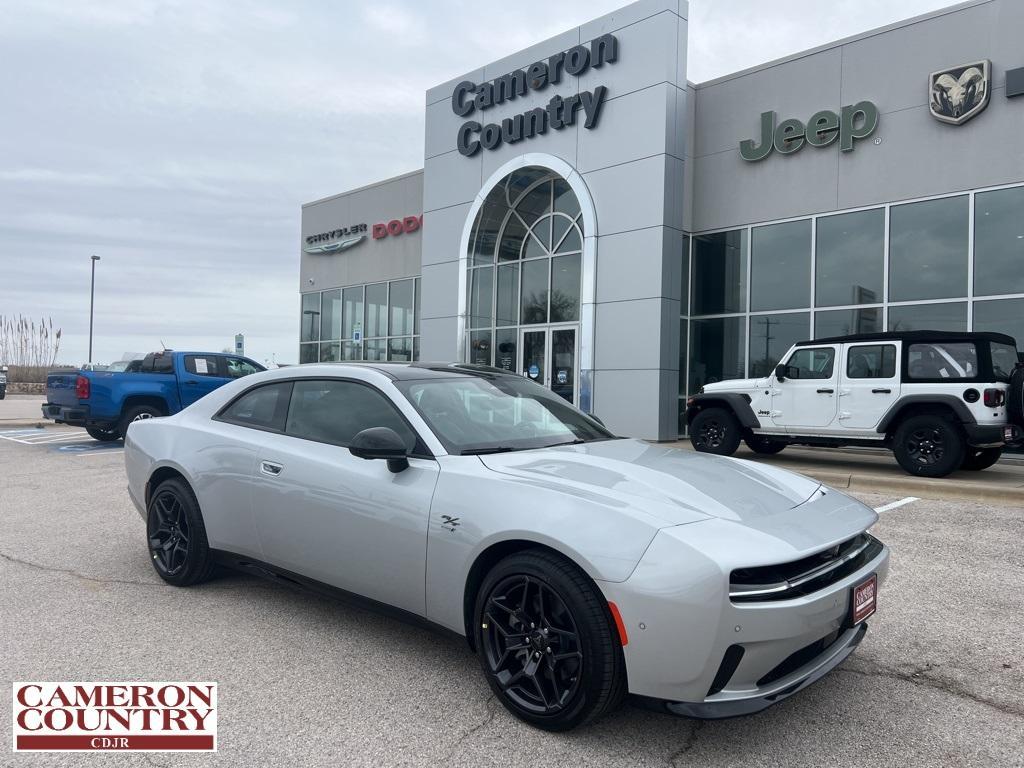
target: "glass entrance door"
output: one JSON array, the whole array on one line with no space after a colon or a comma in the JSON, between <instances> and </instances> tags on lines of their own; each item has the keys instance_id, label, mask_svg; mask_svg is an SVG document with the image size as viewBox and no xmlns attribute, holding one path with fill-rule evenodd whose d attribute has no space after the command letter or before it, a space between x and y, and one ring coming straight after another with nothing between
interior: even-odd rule
<instances>
[{"instance_id":1,"label":"glass entrance door","mask_svg":"<svg viewBox=\"0 0 1024 768\"><path fill-rule=\"evenodd\" d=\"M577 327L559 328L526 329L521 331L519 371L522 375L550 389L571 403L575 403L577 398Z\"/></svg>"}]
</instances>

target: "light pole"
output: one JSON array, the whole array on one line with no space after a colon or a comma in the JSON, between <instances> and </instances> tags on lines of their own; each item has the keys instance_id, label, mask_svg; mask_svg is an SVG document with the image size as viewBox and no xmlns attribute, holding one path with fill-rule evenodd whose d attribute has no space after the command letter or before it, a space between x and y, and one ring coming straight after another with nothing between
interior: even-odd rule
<instances>
[{"instance_id":1,"label":"light pole","mask_svg":"<svg viewBox=\"0 0 1024 768\"><path fill-rule=\"evenodd\" d=\"M88 362L92 364L93 328L94 299L95 279L95 272L96 262L100 260L100 257L96 255L91 255L91 277L90 300L89 335Z\"/></svg>"}]
</instances>

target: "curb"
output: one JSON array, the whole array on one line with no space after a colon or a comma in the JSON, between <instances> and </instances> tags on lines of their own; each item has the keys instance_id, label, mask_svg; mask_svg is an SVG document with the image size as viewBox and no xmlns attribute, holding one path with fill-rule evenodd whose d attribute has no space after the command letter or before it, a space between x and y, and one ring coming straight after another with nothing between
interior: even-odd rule
<instances>
[{"instance_id":1,"label":"curb","mask_svg":"<svg viewBox=\"0 0 1024 768\"><path fill-rule=\"evenodd\" d=\"M856 492L901 494L936 500L962 500L980 502L1013 503L1024 506L1024 487L990 483L968 484L931 481L912 477L902 478L865 474L843 473L800 468L793 470L840 490Z\"/></svg>"}]
</instances>

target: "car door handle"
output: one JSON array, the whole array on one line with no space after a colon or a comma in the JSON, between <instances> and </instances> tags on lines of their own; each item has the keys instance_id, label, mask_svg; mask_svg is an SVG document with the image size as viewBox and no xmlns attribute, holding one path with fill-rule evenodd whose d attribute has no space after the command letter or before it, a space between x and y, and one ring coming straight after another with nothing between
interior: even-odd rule
<instances>
[{"instance_id":1,"label":"car door handle","mask_svg":"<svg viewBox=\"0 0 1024 768\"><path fill-rule=\"evenodd\" d=\"M885 388L879 388L871 390L873 394L890 394L892 389Z\"/></svg>"},{"instance_id":2,"label":"car door handle","mask_svg":"<svg viewBox=\"0 0 1024 768\"><path fill-rule=\"evenodd\" d=\"M832 394L834 393L834 389L828 388L825 388L821 389L817 389L817 393L822 394Z\"/></svg>"},{"instance_id":3,"label":"car door handle","mask_svg":"<svg viewBox=\"0 0 1024 768\"><path fill-rule=\"evenodd\" d=\"M279 476L283 469L283 466L274 462L266 461L261 461L260 466L260 472L266 475L273 476Z\"/></svg>"},{"instance_id":4,"label":"car door handle","mask_svg":"<svg viewBox=\"0 0 1024 768\"><path fill-rule=\"evenodd\" d=\"M194 386L198 384L199 383L195 380L189 380L184 383L188 386Z\"/></svg>"}]
</instances>

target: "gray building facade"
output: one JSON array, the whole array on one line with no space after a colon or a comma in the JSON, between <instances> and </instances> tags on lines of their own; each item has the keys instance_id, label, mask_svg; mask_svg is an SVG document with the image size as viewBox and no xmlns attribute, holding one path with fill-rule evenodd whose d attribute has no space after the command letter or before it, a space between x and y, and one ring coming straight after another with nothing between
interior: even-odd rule
<instances>
[{"instance_id":1,"label":"gray building facade","mask_svg":"<svg viewBox=\"0 0 1024 768\"><path fill-rule=\"evenodd\" d=\"M498 365L532 378L600 417L617 433L664 440L679 435L684 396L710 381L766 374L793 341L850 332L913 328L998 330L1024 337L1024 54L1019 44L1024 4L1010 0L974 0L698 85L687 81L688 6L680 0L642 0L427 91L424 170L303 206L300 289L304 297L300 360L367 359L457 360Z\"/></svg>"}]
</instances>

